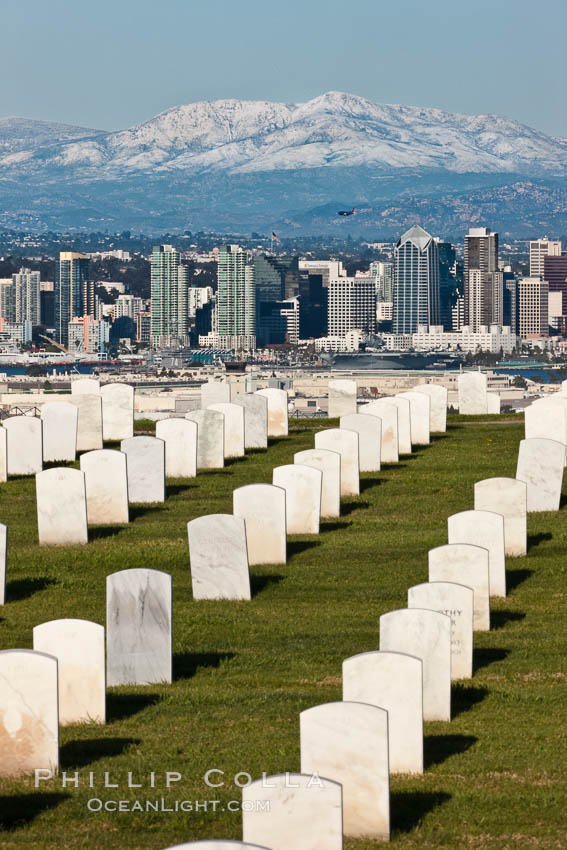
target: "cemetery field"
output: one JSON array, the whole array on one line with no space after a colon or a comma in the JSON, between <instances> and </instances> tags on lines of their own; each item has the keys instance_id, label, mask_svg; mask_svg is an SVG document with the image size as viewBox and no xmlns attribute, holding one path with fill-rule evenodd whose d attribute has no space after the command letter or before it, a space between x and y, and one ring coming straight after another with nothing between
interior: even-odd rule
<instances>
[{"instance_id":1,"label":"cemetery field","mask_svg":"<svg viewBox=\"0 0 567 850\"><path fill-rule=\"evenodd\" d=\"M289 438L271 439L268 451L252 451L217 471L200 472L196 479L169 480L165 505L131 507L130 526L90 528L88 547L38 547L34 479L11 479L0 488L0 521L8 526L7 604L0 608L0 649L32 647L32 626L55 618L74 617L105 623L105 577L115 571L138 567L162 570L173 575L173 684L112 688L107 695L107 725L72 725L61 729L61 769L79 785L63 787L61 775L35 789L33 779L0 780L0 846L4 848L165 848L185 841L209 838L242 839L238 781L299 769L299 711L341 698L341 664L350 655L379 648L378 620L384 612L406 607L408 587L427 581L427 550L447 543L447 516L473 507L473 482L495 476L513 476L524 423L506 414L484 424L451 415L447 432L380 472L361 474L361 496L343 501L341 518L322 522L320 535L289 538L287 566L251 567L253 599L249 602L192 601L186 521L205 514L232 512L232 489L251 483L271 483L273 467L293 462L293 453L313 447L313 432L332 426L330 419L292 422ZM474 677L452 687L453 721L425 724L425 775L391 778L392 846L403 848L498 850L567 847L566 793L567 603L566 506L558 512L528 515L528 556L507 559L508 598L492 601L492 631L475 634ZM369 850L383 845L375 841L345 840L346 850ZM191 801L193 811L175 811L182 801ZM90 811L106 804L123 811ZM208 787L203 777L211 769L210 781L221 787ZM163 810L137 811L149 803Z\"/></svg>"}]
</instances>

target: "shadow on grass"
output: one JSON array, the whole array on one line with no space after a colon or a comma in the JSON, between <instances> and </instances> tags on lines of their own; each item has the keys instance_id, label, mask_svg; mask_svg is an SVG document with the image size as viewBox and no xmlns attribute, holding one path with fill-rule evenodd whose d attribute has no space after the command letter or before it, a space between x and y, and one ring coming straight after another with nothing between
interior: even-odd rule
<instances>
[{"instance_id":1,"label":"shadow on grass","mask_svg":"<svg viewBox=\"0 0 567 850\"><path fill-rule=\"evenodd\" d=\"M224 468L237 465L248 461L248 458L245 456L239 456L237 457L228 457L224 459Z\"/></svg>"},{"instance_id":2,"label":"shadow on grass","mask_svg":"<svg viewBox=\"0 0 567 850\"><path fill-rule=\"evenodd\" d=\"M155 693L115 693L107 691L107 723L121 720L133 716L148 707L157 704L161 698L159 694Z\"/></svg>"},{"instance_id":3,"label":"shadow on grass","mask_svg":"<svg viewBox=\"0 0 567 850\"><path fill-rule=\"evenodd\" d=\"M526 615L524 612L517 611L497 610L492 610L490 616L490 620L491 630L504 629L508 622L517 622L525 619Z\"/></svg>"},{"instance_id":4,"label":"shadow on grass","mask_svg":"<svg viewBox=\"0 0 567 850\"><path fill-rule=\"evenodd\" d=\"M481 648L473 650L473 673L492 664L506 659L510 653L510 650L495 648Z\"/></svg>"},{"instance_id":5,"label":"shadow on grass","mask_svg":"<svg viewBox=\"0 0 567 850\"><path fill-rule=\"evenodd\" d=\"M66 799L70 798L71 794L67 793L35 793L4 796L0 796L0 831L13 831L28 825L38 816L44 812L55 808Z\"/></svg>"},{"instance_id":6,"label":"shadow on grass","mask_svg":"<svg viewBox=\"0 0 567 850\"><path fill-rule=\"evenodd\" d=\"M180 495L197 487L197 483L189 483L185 484L166 484L166 496L168 497Z\"/></svg>"},{"instance_id":7,"label":"shadow on grass","mask_svg":"<svg viewBox=\"0 0 567 850\"><path fill-rule=\"evenodd\" d=\"M361 493L369 489L379 486L384 482L384 478L372 477L370 478L360 478L360 489Z\"/></svg>"},{"instance_id":8,"label":"shadow on grass","mask_svg":"<svg viewBox=\"0 0 567 850\"><path fill-rule=\"evenodd\" d=\"M202 668L218 668L221 664L234 658L237 654L230 652L213 652L209 653L176 653L173 657L173 682L182 679L189 679L195 676L198 670Z\"/></svg>"},{"instance_id":9,"label":"shadow on grass","mask_svg":"<svg viewBox=\"0 0 567 850\"><path fill-rule=\"evenodd\" d=\"M465 752L477 742L478 738L470 735L454 734L447 735L426 735L424 738L424 767L426 770L436 764L441 764L452 756Z\"/></svg>"},{"instance_id":10,"label":"shadow on grass","mask_svg":"<svg viewBox=\"0 0 567 850\"><path fill-rule=\"evenodd\" d=\"M390 797L390 807L392 831L393 836L397 833L409 832L416 828L428 813L451 799L451 795L445 792L427 792L415 791L409 792L393 791Z\"/></svg>"},{"instance_id":11,"label":"shadow on grass","mask_svg":"<svg viewBox=\"0 0 567 850\"><path fill-rule=\"evenodd\" d=\"M553 537L552 533L548 532L543 532L536 534L532 535L528 535L527 542L528 546L528 550L537 547L541 543L545 541L551 540Z\"/></svg>"},{"instance_id":12,"label":"shadow on grass","mask_svg":"<svg viewBox=\"0 0 567 850\"><path fill-rule=\"evenodd\" d=\"M103 539L117 535L122 531L129 527L125 524L122 525L110 525L89 527L88 533L90 542L91 541L99 539Z\"/></svg>"},{"instance_id":13,"label":"shadow on grass","mask_svg":"<svg viewBox=\"0 0 567 850\"><path fill-rule=\"evenodd\" d=\"M150 504L144 504L130 505L129 510L130 523L144 516L149 513L160 512L164 511L166 509L164 503L152 503Z\"/></svg>"},{"instance_id":14,"label":"shadow on grass","mask_svg":"<svg viewBox=\"0 0 567 850\"><path fill-rule=\"evenodd\" d=\"M333 521L330 520L326 521L322 521L320 524L320 532L328 532L337 531L345 528L352 525L352 521L345 521L335 520Z\"/></svg>"},{"instance_id":15,"label":"shadow on grass","mask_svg":"<svg viewBox=\"0 0 567 850\"><path fill-rule=\"evenodd\" d=\"M436 432L434 433L430 433L430 437L431 443L440 441L444 440L448 438L448 434L444 432Z\"/></svg>"},{"instance_id":16,"label":"shadow on grass","mask_svg":"<svg viewBox=\"0 0 567 850\"><path fill-rule=\"evenodd\" d=\"M119 756L132 745L139 745L142 740L138 738L103 738L77 740L66 743L60 749L60 764L62 768L83 767L104 758Z\"/></svg>"},{"instance_id":17,"label":"shadow on grass","mask_svg":"<svg viewBox=\"0 0 567 850\"><path fill-rule=\"evenodd\" d=\"M263 575L251 575L250 578L251 592L253 597L259 594L271 585L276 585L285 579L286 576L274 574Z\"/></svg>"},{"instance_id":18,"label":"shadow on grass","mask_svg":"<svg viewBox=\"0 0 567 850\"><path fill-rule=\"evenodd\" d=\"M508 592L513 590L533 575L534 570L528 569L512 569L506 571L506 583Z\"/></svg>"},{"instance_id":19,"label":"shadow on grass","mask_svg":"<svg viewBox=\"0 0 567 850\"><path fill-rule=\"evenodd\" d=\"M280 443L285 443L290 438L287 436L268 436L268 447L276 445Z\"/></svg>"},{"instance_id":20,"label":"shadow on grass","mask_svg":"<svg viewBox=\"0 0 567 850\"><path fill-rule=\"evenodd\" d=\"M468 711L476 705L480 703L489 695L490 691L484 687L468 687L459 683L453 683L451 691L451 714L453 718Z\"/></svg>"},{"instance_id":21,"label":"shadow on grass","mask_svg":"<svg viewBox=\"0 0 567 850\"><path fill-rule=\"evenodd\" d=\"M310 549L321 545L321 540L301 540L289 541L288 539L287 550L288 558L292 557Z\"/></svg>"},{"instance_id":22,"label":"shadow on grass","mask_svg":"<svg viewBox=\"0 0 567 850\"><path fill-rule=\"evenodd\" d=\"M20 579L9 581L6 587L6 601L11 602L20 601L28 598L52 585L58 584L56 580L50 577L33 577L35 578Z\"/></svg>"},{"instance_id":23,"label":"shadow on grass","mask_svg":"<svg viewBox=\"0 0 567 850\"><path fill-rule=\"evenodd\" d=\"M363 509L367 509L370 505L369 501L361 500L357 500L353 499L351 500L341 501L340 511L342 516L347 516L356 510Z\"/></svg>"}]
</instances>

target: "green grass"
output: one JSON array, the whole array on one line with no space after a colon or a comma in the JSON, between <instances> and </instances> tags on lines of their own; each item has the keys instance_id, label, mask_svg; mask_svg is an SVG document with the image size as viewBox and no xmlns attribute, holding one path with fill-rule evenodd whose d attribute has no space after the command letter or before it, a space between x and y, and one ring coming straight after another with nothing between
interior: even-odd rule
<instances>
[{"instance_id":1,"label":"green grass","mask_svg":"<svg viewBox=\"0 0 567 850\"><path fill-rule=\"evenodd\" d=\"M79 617L105 623L105 575L128 567L149 567L172 573L174 592L174 684L109 689L107 726L75 725L61 730L61 770L79 773L83 787L62 789L60 780L35 790L31 779L0 781L0 847L5 848L164 848L183 841L217 837L241 839L240 813L219 810L184 813L89 813L88 799L220 800L220 808L241 797L232 777L242 770L253 776L299 770L299 711L341 697L341 663L349 655L378 648L380 614L406 605L407 588L427 579L427 550L446 542L447 516L473 506L473 482L486 477L514 474L522 423L476 425L451 417L448 433L379 473L363 475L361 497L344 502L341 520L323 524L320 536L290 538L288 565L252 569L253 600L249 603L192 601L185 522L204 513L231 512L232 489L247 483L271 481L272 467L292 461L293 452L313 446L313 433L329 421L294 422L290 437L272 441L268 452L256 451L218 471L199 474L198 479L170 481L166 505L133 508L130 526L111 530L93 529L88 547L40 548L37 543L33 480L12 479L0 489L0 520L9 526L8 602L0 612L0 648L32 647L32 626L57 617ZM475 674L472 680L453 686L453 722L425 725L426 773L420 777L391 779L392 844L397 847L508 849L567 847L565 810L566 680L565 660L567 579L565 508L557 513L532 514L529 519L530 548L527 557L507 560L509 596L493 605L493 631L475 635ZM208 789L202 777L211 767L225 771L225 787ZM168 792L162 787L165 770L182 772L184 780ZM381 846L373 841L345 841L346 850L366 850ZM145 787L127 790L127 771ZM120 789L103 788L105 770ZM95 788L84 787L90 770L94 773ZM156 773L156 789L148 788L150 771Z\"/></svg>"}]
</instances>

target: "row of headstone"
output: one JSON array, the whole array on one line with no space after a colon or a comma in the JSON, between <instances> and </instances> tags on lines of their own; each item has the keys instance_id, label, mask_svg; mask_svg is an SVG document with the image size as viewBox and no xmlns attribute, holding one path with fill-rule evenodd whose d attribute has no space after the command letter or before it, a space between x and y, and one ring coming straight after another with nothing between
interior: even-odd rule
<instances>
[{"instance_id":1,"label":"row of headstone","mask_svg":"<svg viewBox=\"0 0 567 850\"><path fill-rule=\"evenodd\" d=\"M24 774L38 769L57 770L59 759L59 725L90 722L106 723L106 685L142 685L172 681L172 609L171 576L155 570L131 569L108 575L107 583L106 666L104 626L80 619L60 619L41 624L33 628L33 650L6 650L0 652L0 680L4 683L0 693L0 777Z\"/></svg>"},{"instance_id":2,"label":"row of headstone","mask_svg":"<svg viewBox=\"0 0 567 850\"><path fill-rule=\"evenodd\" d=\"M245 448L266 448L268 436L288 436L288 395L286 391L274 388L259 390L254 393L236 394L231 392L231 385L225 382L211 381L200 386L200 399L201 409L214 408L220 404L239 404L249 411L246 415L247 425L251 431ZM251 400L257 396L265 399L265 404ZM265 427L266 433L264 436L264 405L267 416Z\"/></svg>"}]
</instances>

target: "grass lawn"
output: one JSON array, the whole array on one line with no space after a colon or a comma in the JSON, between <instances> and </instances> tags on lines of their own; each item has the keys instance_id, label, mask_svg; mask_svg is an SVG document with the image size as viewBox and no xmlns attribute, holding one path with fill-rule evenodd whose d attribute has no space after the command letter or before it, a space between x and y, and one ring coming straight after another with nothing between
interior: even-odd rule
<instances>
[{"instance_id":1,"label":"grass lawn","mask_svg":"<svg viewBox=\"0 0 567 850\"><path fill-rule=\"evenodd\" d=\"M362 475L360 497L344 502L340 520L324 523L319 537L291 537L287 566L252 568L252 602L192 602L185 522L206 513L232 512L232 489L253 482L271 482L272 467L292 461L294 452L313 446L313 434L329 421L294 421L289 437L271 441L270 450L252 452L217 472L203 472L195 479L170 481L165 505L133 507L129 527L91 529L89 547L41 548L37 545L34 480L14 478L0 488L0 520L9 527L7 604L0 610L0 648L32 648L32 626L53 618L74 617L105 622L105 575L125 568L148 567L172 573L174 594L174 684L109 689L107 726L77 725L61 729L61 770L79 773L79 787L62 787L60 778L35 790L32 779L0 781L0 848L164 848L185 841L209 838L241 839L241 814L227 810L229 801L241 799L233 776L244 771L253 776L299 770L299 711L317 704L341 699L341 663L349 655L379 648L378 621L382 613L406 606L407 587L427 580L427 551L447 542L447 516L473 506L473 483L485 477L514 475L523 422L477 424L451 416L448 433L378 473ZM564 507L559 513L531 514L528 557L507 560L508 597L493 604L492 631L475 635L474 679L453 686L453 722L425 724L425 775L412 778L394 777L391 782L392 844L401 848L566 848L566 668L567 532ZM220 801L194 812L89 812L88 800L160 800L171 809L175 800ZM208 788L202 776L212 768L224 771L224 787ZM346 850L368 850L382 845L373 841L345 841ZM184 778L168 791L164 786L165 771L178 771ZM143 788L127 788L128 771ZM104 772L119 788L104 787Z\"/></svg>"}]
</instances>

